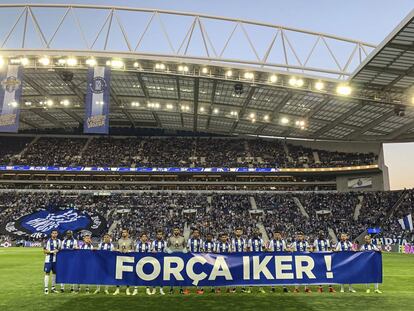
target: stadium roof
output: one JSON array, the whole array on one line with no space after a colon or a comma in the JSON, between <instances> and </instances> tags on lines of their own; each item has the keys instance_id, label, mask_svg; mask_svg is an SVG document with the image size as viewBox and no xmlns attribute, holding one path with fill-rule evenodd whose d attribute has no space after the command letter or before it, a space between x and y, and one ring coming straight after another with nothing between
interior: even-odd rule
<instances>
[{"instance_id":1,"label":"stadium roof","mask_svg":"<svg viewBox=\"0 0 414 311\"><path fill-rule=\"evenodd\" d=\"M189 13L115 7L72 5L0 5L0 52L5 62L25 64L22 110L20 118L22 129L73 128L83 122L88 60L113 67L111 81L111 126L151 127L208 132L232 135L260 135L317 139L383 141L397 141L414 140L414 110L411 106L411 87L414 83L414 10L378 48L370 44L335 36L262 23ZM94 16L96 23L90 24L90 16ZM68 59L76 59L76 63L69 64ZM217 32L224 34L217 38Z\"/></svg>"}]
</instances>

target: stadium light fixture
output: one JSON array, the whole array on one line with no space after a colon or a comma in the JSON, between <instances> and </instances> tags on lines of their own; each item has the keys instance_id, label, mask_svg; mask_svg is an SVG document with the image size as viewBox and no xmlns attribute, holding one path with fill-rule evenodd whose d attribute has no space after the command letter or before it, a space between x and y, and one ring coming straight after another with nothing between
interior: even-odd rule
<instances>
[{"instance_id":1,"label":"stadium light fixture","mask_svg":"<svg viewBox=\"0 0 414 311\"><path fill-rule=\"evenodd\" d=\"M65 99L61 101L60 100L60 104L66 107L69 106L70 102L68 99Z\"/></svg>"},{"instance_id":2,"label":"stadium light fixture","mask_svg":"<svg viewBox=\"0 0 414 311\"><path fill-rule=\"evenodd\" d=\"M250 72L245 72L244 74L244 78L248 80L253 80L254 78L254 74Z\"/></svg>"},{"instance_id":3,"label":"stadium light fixture","mask_svg":"<svg viewBox=\"0 0 414 311\"><path fill-rule=\"evenodd\" d=\"M29 101L26 101L25 104L26 106L30 106L33 104Z\"/></svg>"},{"instance_id":4,"label":"stadium light fixture","mask_svg":"<svg viewBox=\"0 0 414 311\"><path fill-rule=\"evenodd\" d=\"M278 79L276 75L272 75L269 77L269 81L272 83L276 83Z\"/></svg>"},{"instance_id":5,"label":"stadium light fixture","mask_svg":"<svg viewBox=\"0 0 414 311\"><path fill-rule=\"evenodd\" d=\"M46 101L46 105L49 107L52 107L54 103L53 100L49 99Z\"/></svg>"},{"instance_id":6,"label":"stadium light fixture","mask_svg":"<svg viewBox=\"0 0 414 311\"><path fill-rule=\"evenodd\" d=\"M249 116L251 119L255 119L256 116L255 113L254 114L253 112L249 114Z\"/></svg>"},{"instance_id":7,"label":"stadium light fixture","mask_svg":"<svg viewBox=\"0 0 414 311\"><path fill-rule=\"evenodd\" d=\"M230 114L232 116L237 117L238 113L237 111L231 111Z\"/></svg>"},{"instance_id":8,"label":"stadium light fixture","mask_svg":"<svg viewBox=\"0 0 414 311\"><path fill-rule=\"evenodd\" d=\"M225 77L231 77L233 74L231 70L227 70L225 73Z\"/></svg>"},{"instance_id":9,"label":"stadium light fixture","mask_svg":"<svg viewBox=\"0 0 414 311\"><path fill-rule=\"evenodd\" d=\"M204 74L208 74L208 68L207 67L203 67L202 69L202 73Z\"/></svg>"},{"instance_id":10,"label":"stadium light fixture","mask_svg":"<svg viewBox=\"0 0 414 311\"><path fill-rule=\"evenodd\" d=\"M169 110L173 109L173 105L172 104L168 104L167 103L166 108Z\"/></svg>"},{"instance_id":11,"label":"stadium light fixture","mask_svg":"<svg viewBox=\"0 0 414 311\"><path fill-rule=\"evenodd\" d=\"M11 101L13 102L8 103L8 105L14 108L16 108L18 105L19 104L15 101Z\"/></svg>"},{"instance_id":12,"label":"stadium light fixture","mask_svg":"<svg viewBox=\"0 0 414 311\"><path fill-rule=\"evenodd\" d=\"M214 108L213 111L214 114L218 114L219 113L219 109L218 108Z\"/></svg>"},{"instance_id":13,"label":"stadium light fixture","mask_svg":"<svg viewBox=\"0 0 414 311\"><path fill-rule=\"evenodd\" d=\"M183 72L188 72L189 70L188 66L184 65L179 65L178 67L178 71Z\"/></svg>"},{"instance_id":14,"label":"stadium light fixture","mask_svg":"<svg viewBox=\"0 0 414 311\"><path fill-rule=\"evenodd\" d=\"M161 63L157 63L155 66L155 69L158 70L165 70L166 68L165 64Z\"/></svg>"},{"instance_id":15,"label":"stadium light fixture","mask_svg":"<svg viewBox=\"0 0 414 311\"><path fill-rule=\"evenodd\" d=\"M255 123L256 121L255 117L254 119L253 117L251 120L252 123Z\"/></svg>"},{"instance_id":16,"label":"stadium light fixture","mask_svg":"<svg viewBox=\"0 0 414 311\"><path fill-rule=\"evenodd\" d=\"M17 58L15 59L11 59L10 62L12 64L19 64L25 66L29 63L29 60L26 58Z\"/></svg>"},{"instance_id":17,"label":"stadium light fixture","mask_svg":"<svg viewBox=\"0 0 414 311\"><path fill-rule=\"evenodd\" d=\"M85 61L85 62L88 66L93 67L97 65L97 63L96 59L92 58L90 58Z\"/></svg>"},{"instance_id":18,"label":"stadium light fixture","mask_svg":"<svg viewBox=\"0 0 414 311\"><path fill-rule=\"evenodd\" d=\"M288 118L287 117L283 117L282 119L281 117L281 123L285 125L289 123L290 122Z\"/></svg>"},{"instance_id":19,"label":"stadium light fixture","mask_svg":"<svg viewBox=\"0 0 414 311\"><path fill-rule=\"evenodd\" d=\"M25 57L21 58L20 59L20 64L24 66L27 66L29 63L29 59Z\"/></svg>"},{"instance_id":20,"label":"stadium light fixture","mask_svg":"<svg viewBox=\"0 0 414 311\"><path fill-rule=\"evenodd\" d=\"M298 80L296 77L291 77L289 80L289 85L293 86L294 87L302 87L304 84L304 80L299 78Z\"/></svg>"},{"instance_id":21,"label":"stadium light fixture","mask_svg":"<svg viewBox=\"0 0 414 311\"><path fill-rule=\"evenodd\" d=\"M339 85L336 90L339 95L345 96L349 96L352 92L352 90L350 86L346 85Z\"/></svg>"},{"instance_id":22,"label":"stadium light fixture","mask_svg":"<svg viewBox=\"0 0 414 311\"><path fill-rule=\"evenodd\" d=\"M109 65L113 68L118 69L123 67L124 66L124 62L122 60L118 60L114 59L114 60L109 61L108 60L107 65Z\"/></svg>"},{"instance_id":23,"label":"stadium light fixture","mask_svg":"<svg viewBox=\"0 0 414 311\"><path fill-rule=\"evenodd\" d=\"M321 81L317 81L315 84L315 89L319 91L322 91L323 90L325 86L323 82Z\"/></svg>"},{"instance_id":24,"label":"stadium light fixture","mask_svg":"<svg viewBox=\"0 0 414 311\"><path fill-rule=\"evenodd\" d=\"M95 103L96 105L100 105L103 106L104 105L104 101L96 101Z\"/></svg>"},{"instance_id":25,"label":"stadium light fixture","mask_svg":"<svg viewBox=\"0 0 414 311\"><path fill-rule=\"evenodd\" d=\"M265 120L263 121L269 121L269 115L264 115L263 119Z\"/></svg>"},{"instance_id":26,"label":"stadium light fixture","mask_svg":"<svg viewBox=\"0 0 414 311\"><path fill-rule=\"evenodd\" d=\"M204 113L205 112L205 108L204 107L200 107L199 110L200 112Z\"/></svg>"},{"instance_id":27,"label":"stadium light fixture","mask_svg":"<svg viewBox=\"0 0 414 311\"><path fill-rule=\"evenodd\" d=\"M48 66L50 63L50 59L47 57L45 56L39 59L39 63L43 65L44 66Z\"/></svg>"},{"instance_id":28,"label":"stadium light fixture","mask_svg":"<svg viewBox=\"0 0 414 311\"><path fill-rule=\"evenodd\" d=\"M76 66L78 63L77 59L72 57L70 59L69 57L66 61L67 65L70 66Z\"/></svg>"},{"instance_id":29,"label":"stadium light fixture","mask_svg":"<svg viewBox=\"0 0 414 311\"><path fill-rule=\"evenodd\" d=\"M133 107L139 107L140 105L140 103L138 102L132 102L131 105Z\"/></svg>"},{"instance_id":30,"label":"stadium light fixture","mask_svg":"<svg viewBox=\"0 0 414 311\"><path fill-rule=\"evenodd\" d=\"M139 68L140 66L141 65L137 62L134 62L133 65L134 68Z\"/></svg>"},{"instance_id":31,"label":"stadium light fixture","mask_svg":"<svg viewBox=\"0 0 414 311\"><path fill-rule=\"evenodd\" d=\"M57 61L58 65L62 66L66 64L66 59L58 59L58 63Z\"/></svg>"},{"instance_id":32,"label":"stadium light fixture","mask_svg":"<svg viewBox=\"0 0 414 311\"><path fill-rule=\"evenodd\" d=\"M154 108L159 109L160 108L160 104L159 103L155 103L154 106Z\"/></svg>"}]
</instances>

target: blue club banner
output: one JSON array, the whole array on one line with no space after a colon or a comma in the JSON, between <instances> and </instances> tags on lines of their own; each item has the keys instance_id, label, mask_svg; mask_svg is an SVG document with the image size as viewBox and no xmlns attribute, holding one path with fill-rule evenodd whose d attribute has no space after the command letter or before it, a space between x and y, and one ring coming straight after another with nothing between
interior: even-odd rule
<instances>
[{"instance_id":1,"label":"blue club banner","mask_svg":"<svg viewBox=\"0 0 414 311\"><path fill-rule=\"evenodd\" d=\"M0 90L0 132L17 132L19 127L19 118L20 110L19 105L22 92L22 83L23 67L19 65L8 65L4 70L0 72L0 81L1 85Z\"/></svg>"},{"instance_id":2,"label":"blue club banner","mask_svg":"<svg viewBox=\"0 0 414 311\"><path fill-rule=\"evenodd\" d=\"M94 166L90 167L80 166L70 166L66 167L52 166L41 166L19 165L0 165L0 171L32 171L77 172L108 172L131 173L196 173L200 172L207 173L264 173L279 172L280 168L252 168L240 167L236 168L220 167L210 167L212 168L204 167L100 167Z\"/></svg>"},{"instance_id":3,"label":"blue club banner","mask_svg":"<svg viewBox=\"0 0 414 311\"><path fill-rule=\"evenodd\" d=\"M35 238L41 238L50 235L52 230L58 230L59 234L64 234L68 229L77 232L88 231L95 235L100 235L107 229L106 221L103 216L97 213L89 211L83 211L76 209L62 207L64 208L47 209L41 210L25 215L16 219L9 220L4 223L0 224L0 234L11 235L19 237L29 236Z\"/></svg>"},{"instance_id":4,"label":"blue club banner","mask_svg":"<svg viewBox=\"0 0 414 311\"><path fill-rule=\"evenodd\" d=\"M292 253L288 252L272 253L240 253L222 254L200 253L130 253L126 254L118 252L79 250L63 250L58 253L57 260L57 282L71 284L131 285L140 286L205 286L270 285L329 284L382 283L382 257L380 252L337 252L315 253L302 252Z\"/></svg>"},{"instance_id":5,"label":"blue club banner","mask_svg":"<svg viewBox=\"0 0 414 311\"><path fill-rule=\"evenodd\" d=\"M109 130L109 113L110 91L110 79L111 73L109 67L97 66L88 69L87 87L85 111L84 133L108 134Z\"/></svg>"}]
</instances>

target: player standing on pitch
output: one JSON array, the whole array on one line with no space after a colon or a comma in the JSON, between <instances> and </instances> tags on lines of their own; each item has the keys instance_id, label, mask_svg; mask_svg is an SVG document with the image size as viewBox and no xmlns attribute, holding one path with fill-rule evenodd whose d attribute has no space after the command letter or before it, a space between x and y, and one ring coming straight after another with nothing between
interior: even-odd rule
<instances>
[{"instance_id":1,"label":"player standing on pitch","mask_svg":"<svg viewBox=\"0 0 414 311\"><path fill-rule=\"evenodd\" d=\"M329 240L330 239L325 238L325 235L323 231L319 231L318 236L318 238L314 240L313 247L313 251L316 252L327 252L331 251L331 244ZM334 293L336 292L332 285L329 285L329 291L330 293ZM323 288L322 285L319 285L318 290L319 294L323 292Z\"/></svg>"},{"instance_id":2,"label":"player standing on pitch","mask_svg":"<svg viewBox=\"0 0 414 311\"><path fill-rule=\"evenodd\" d=\"M243 228L239 227L238 226L235 230L235 237L232 239L231 244L232 252L238 253L242 253L246 251L247 249L247 243L245 238L243 238ZM236 287L233 287L231 290L232 294L236 292ZM245 287L242 287L242 292L245 293L247 292Z\"/></svg>"},{"instance_id":3,"label":"player standing on pitch","mask_svg":"<svg viewBox=\"0 0 414 311\"><path fill-rule=\"evenodd\" d=\"M360 251L374 251L381 252L381 251L377 246L372 243L372 239L370 235L365 235L364 239L365 243L360 247ZM379 290L379 285L378 283L374 283L374 292L379 294L383 293ZM369 284L366 284L366 293L370 293L370 291Z\"/></svg>"},{"instance_id":4,"label":"player standing on pitch","mask_svg":"<svg viewBox=\"0 0 414 311\"><path fill-rule=\"evenodd\" d=\"M156 234L156 240L153 241L151 247L151 251L154 253L165 253L167 249L167 243L164 239L164 233L162 230L158 230ZM163 286L160 286L160 290L159 290L161 295L165 295L165 293L163 290ZM156 288L154 287L153 286L151 294L154 295L156 292Z\"/></svg>"},{"instance_id":5,"label":"player standing on pitch","mask_svg":"<svg viewBox=\"0 0 414 311\"><path fill-rule=\"evenodd\" d=\"M348 235L346 233L342 233L340 237L340 241L338 242L335 250L338 251L354 251L352 244L348 239ZM354 293L356 293L357 292L353 289L352 284L349 284L349 292ZM344 284L341 284L341 288L339 292L344 293Z\"/></svg>"},{"instance_id":6,"label":"player standing on pitch","mask_svg":"<svg viewBox=\"0 0 414 311\"><path fill-rule=\"evenodd\" d=\"M70 230L69 229L66 233L66 237L65 238L62 242L62 246L61 249L66 249L73 250L78 249L78 242L73 236L73 232ZM72 284L71 287L71 293L74 293L75 291L75 284ZM60 288L61 293L64 293L65 284L61 284L61 290Z\"/></svg>"},{"instance_id":7,"label":"player standing on pitch","mask_svg":"<svg viewBox=\"0 0 414 311\"><path fill-rule=\"evenodd\" d=\"M44 270L45 274L44 279L44 294L49 294L49 283L50 273L52 273L51 282L51 293L58 293L55 288L56 282L56 260L57 254L61 246L61 242L58 238L58 230L52 230L50 238L46 242L43 249L45 256Z\"/></svg>"},{"instance_id":8,"label":"player standing on pitch","mask_svg":"<svg viewBox=\"0 0 414 311\"><path fill-rule=\"evenodd\" d=\"M98 246L98 250L113 251L114 247L112 243L111 242L111 238L109 234L105 234L103 238L103 240ZM108 295L109 293L109 288L106 284L104 291L104 293ZM94 293L95 294L101 293L100 292L100 285L98 285Z\"/></svg>"},{"instance_id":9,"label":"player standing on pitch","mask_svg":"<svg viewBox=\"0 0 414 311\"><path fill-rule=\"evenodd\" d=\"M272 239L268 242L267 249L270 252L285 252L288 250L287 247L285 240L282 239L282 235L280 231L280 230L275 229L273 233L273 239ZM288 293L289 291L286 286L283 286L283 291L284 293ZM276 290L274 286L272 286L272 292L275 292Z\"/></svg>"},{"instance_id":10,"label":"player standing on pitch","mask_svg":"<svg viewBox=\"0 0 414 311\"><path fill-rule=\"evenodd\" d=\"M253 232L253 237L248 240L248 250L251 252L263 252L265 248L265 245L263 240L261 237L260 231L257 229L256 228ZM259 292L261 293L265 293L264 289L261 287L259 287ZM247 293L251 293L251 288L250 286L247 292Z\"/></svg>"},{"instance_id":11,"label":"player standing on pitch","mask_svg":"<svg viewBox=\"0 0 414 311\"><path fill-rule=\"evenodd\" d=\"M223 254L230 253L231 251L231 246L229 242L228 241L228 234L226 233L221 233L219 236L219 240L215 245L215 253L225 253ZM217 293L221 293L221 289L222 288L218 287L215 292ZM228 293L230 290L228 287L227 289Z\"/></svg>"},{"instance_id":12,"label":"player standing on pitch","mask_svg":"<svg viewBox=\"0 0 414 311\"><path fill-rule=\"evenodd\" d=\"M148 236L146 233L142 233L140 237L140 239L137 244L136 247L135 251L141 253L147 253L151 251L151 244L149 241ZM138 287L136 286L135 285L134 290L132 295L134 296L138 294ZM149 287L147 285L146 290L146 294L148 295L152 295L152 293Z\"/></svg>"},{"instance_id":13,"label":"player standing on pitch","mask_svg":"<svg viewBox=\"0 0 414 311\"><path fill-rule=\"evenodd\" d=\"M186 252L187 248L186 250L187 245L186 245L184 237L181 235L181 231L179 227L178 228L177 226L173 228L173 234L168 238L167 243L167 251L168 253L177 252ZM180 294L188 294L190 293L188 289L183 290L182 286L181 288L180 286ZM170 289L169 294L173 294L173 286L171 286Z\"/></svg>"},{"instance_id":14,"label":"player standing on pitch","mask_svg":"<svg viewBox=\"0 0 414 311\"><path fill-rule=\"evenodd\" d=\"M306 252L310 250L309 244L305 239L304 233L302 232L298 232L296 236L296 240L292 243L292 247L291 248L293 252ZM305 284L305 293L311 293L311 290ZM294 293L299 293L299 286L295 286Z\"/></svg>"},{"instance_id":15,"label":"player standing on pitch","mask_svg":"<svg viewBox=\"0 0 414 311\"><path fill-rule=\"evenodd\" d=\"M123 253L128 253L133 251L133 242L129 237L129 230L124 228L121 233L121 237L118 241L117 250ZM119 295L120 291L120 286L118 286L113 294L114 295ZM129 288L127 284L126 295L131 295Z\"/></svg>"},{"instance_id":16,"label":"player standing on pitch","mask_svg":"<svg viewBox=\"0 0 414 311\"><path fill-rule=\"evenodd\" d=\"M201 253L203 248L203 242L201 238L200 237L200 233L198 229L196 228L194 228L192 233L192 237L188 240L187 244L187 248L189 252L194 253ZM202 287L197 287L197 289L196 293L200 295L205 293Z\"/></svg>"}]
</instances>

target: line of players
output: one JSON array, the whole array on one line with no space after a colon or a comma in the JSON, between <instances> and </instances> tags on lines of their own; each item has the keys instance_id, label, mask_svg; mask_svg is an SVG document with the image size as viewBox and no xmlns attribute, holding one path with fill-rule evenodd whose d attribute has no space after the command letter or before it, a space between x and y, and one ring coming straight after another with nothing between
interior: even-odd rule
<instances>
[{"instance_id":1,"label":"line of players","mask_svg":"<svg viewBox=\"0 0 414 311\"><path fill-rule=\"evenodd\" d=\"M179 251L183 252L202 253L261 252L282 252L286 251L299 252L355 251L353 245L349 240L347 234L341 233L340 240L334 249L329 241L321 230L311 246L306 240L303 232L298 232L293 242L289 245L282 237L282 231L274 230L272 239L265 243L261 237L258 230L254 231L253 236L249 239L243 238L243 228L236 228L232 239L225 233L220 234L216 242L212 234L207 234L205 240L201 239L199 229L193 229L192 234L186 243L180 234L180 230L177 226L168 240L164 240L164 233L161 229L156 232L156 238L151 242L147 233L142 233L136 244L131 241L127 228L122 230L122 235L117 244L117 248L114 247L109 234L105 234L98 247L94 248L90 235L84 235L82 245L73 237L72 231L67 231L63 241L58 240L58 230L51 231L51 236L44 245L45 262L44 269L45 274L44 281L44 293L49 294L49 281L51 277L51 293L59 293L56 289L56 254L61 249L104 250L126 252L165 252L170 253ZM360 247L359 251L380 251L372 242L371 237L366 235L364 244ZM80 292L80 286L73 284L70 290L73 294ZM151 295L156 293L155 288L146 287L146 294ZM245 293L251 293L251 288L242 287L241 291ZM180 288L180 294L190 294L189 290ZM381 293L377 284L373 284L375 293ZM221 288L211 288L211 292L220 293ZM93 294L98 294L101 290L101 286L97 286ZM197 288L196 294L204 294L203 288ZM227 288L227 292L235 293L237 288ZM348 291L352 293L356 292L350 283ZM118 286L112 295L117 295L121 292ZM320 284L317 289L318 293L323 293L323 288ZM135 286L132 295L136 295L139 289ZM108 286L104 286L104 293L109 294ZM162 296L166 294L161 286L159 291ZM131 295L129 285L126 290L126 295ZM330 285L328 291L334 293L335 289ZM300 290L296 285L293 291L297 294ZM310 293L311 289L305 285L305 292ZM283 285L283 292L289 292L288 288ZM259 286L259 293L265 293L263 288ZM340 288L342 294L345 290L343 283ZM61 284L61 292L65 292L65 286ZM366 292L371 293L367 283ZM84 289L89 294L89 285ZM276 291L275 287L271 287L272 292ZM172 286L169 294L173 293Z\"/></svg>"}]
</instances>

